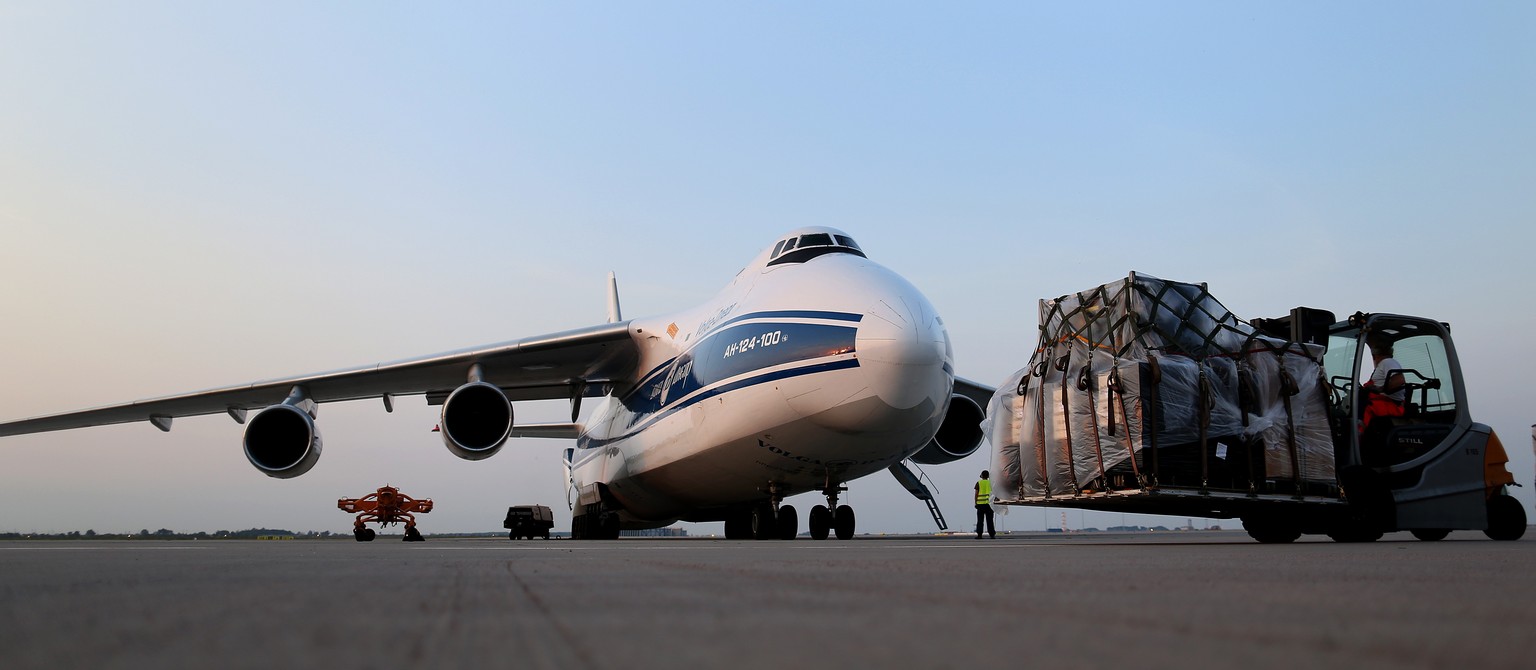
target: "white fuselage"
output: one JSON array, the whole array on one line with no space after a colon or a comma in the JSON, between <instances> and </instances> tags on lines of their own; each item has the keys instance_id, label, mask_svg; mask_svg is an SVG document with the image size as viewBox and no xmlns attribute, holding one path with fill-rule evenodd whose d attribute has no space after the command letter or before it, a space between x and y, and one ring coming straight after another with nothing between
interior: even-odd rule
<instances>
[{"instance_id":1,"label":"white fuselage","mask_svg":"<svg viewBox=\"0 0 1536 670\"><path fill-rule=\"evenodd\" d=\"M632 321L630 331L640 350L637 385L616 389L588 419L571 461L571 480L578 490L599 482L619 504L624 527L655 527L680 519L720 518L726 508L767 500L770 487L782 496L822 489L888 468L923 448L934 436L948 408L953 386L952 351L944 325L929 302L906 280L871 260L852 253L830 253L792 264L765 265L767 251L709 303L683 313Z\"/></svg>"}]
</instances>

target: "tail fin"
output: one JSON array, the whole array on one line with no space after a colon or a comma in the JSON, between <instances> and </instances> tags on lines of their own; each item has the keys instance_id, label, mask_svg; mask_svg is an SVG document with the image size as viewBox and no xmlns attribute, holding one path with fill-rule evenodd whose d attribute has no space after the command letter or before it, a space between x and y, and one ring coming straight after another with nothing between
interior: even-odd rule
<instances>
[{"instance_id":1,"label":"tail fin","mask_svg":"<svg viewBox=\"0 0 1536 670\"><path fill-rule=\"evenodd\" d=\"M619 323L622 319L616 277L613 271L608 272L608 299L607 312L608 323Z\"/></svg>"}]
</instances>

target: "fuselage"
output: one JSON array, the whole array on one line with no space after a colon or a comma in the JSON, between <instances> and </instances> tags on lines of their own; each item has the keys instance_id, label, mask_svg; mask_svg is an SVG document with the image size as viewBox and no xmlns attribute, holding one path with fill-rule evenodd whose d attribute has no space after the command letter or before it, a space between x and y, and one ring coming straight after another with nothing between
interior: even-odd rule
<instances>
[{"instance_id":1,"label":"fuselage","mask_svg":"<svg viewBox=\"0 0 1536 670\"><path fill-rule=\"evenodd\" d=\"M785 240L761 254L710 302L685 312L631 321L630 332L640 351L638 383L614 390L588 419L571 461L571 480L578 489L600 482L621 508L625 527L661 526L680 518L703 520L722 517L725 509L767 499L771 488L781 496L822 489L888 468L923 448L934 436L950 403L953 384L952 349L943 323L927 299L903 278L864 256L843 233L817 227L791 232L786 240L800 239L799 250L784 250ZM807 239L837 239L829 246L808 246Z\"/></svg>"}]
</instances>

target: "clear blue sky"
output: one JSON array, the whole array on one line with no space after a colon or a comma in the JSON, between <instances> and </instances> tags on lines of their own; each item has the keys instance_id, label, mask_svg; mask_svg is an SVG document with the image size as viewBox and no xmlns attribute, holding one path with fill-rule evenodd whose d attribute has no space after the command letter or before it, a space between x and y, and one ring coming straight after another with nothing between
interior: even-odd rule
<instances>
[{"instance_id":1,"label":"clear blue sky","mask_svg":"<svg viewBox=\"0 0 1536 670\"><path fill-rule=\"evenodd\" d=\"M1529 3L962 3L384 3L10 2L0 9L0 418L9 419L429 353L601 322L605 272L617 271L628 317L666 312L702 302L787 228L835 225L924 290L950 326L962 375L993 384L1025 364L1036 337L1035 301L1141 272L1205 283L1239 316L1275 316L1294 306L1423 314L1452 322L1466 367L1473 415L1501 433L1521 482L1532 484L1533 365L1522 350L1536 326L1530 264L1536 203L1536 6ZM333 502L389 482L439 503L425 530L494 530L507 503L542 502L564 510L557 442L519 440L485 463L457 461L428 432L436 416L416 397L388 415L375 402L324 406L325 457L310 475L282 482L259 475L240 454L240 428L223 416L180 420L169 436L142 424L4 439L0 446L0 487L13 502L0 511L0 531L282 528L346 530L350 519ZM929 530L925 509L882 475L852 485L863 531ZM955 465L929 468L953 524L968 524L970 483L989 458L983 452ZM1045 524L1047 512L1016 509L1006 523L1019 528ZM520 420L556 420L564 408L519 406Z\"/></svg>"}]
</instances>

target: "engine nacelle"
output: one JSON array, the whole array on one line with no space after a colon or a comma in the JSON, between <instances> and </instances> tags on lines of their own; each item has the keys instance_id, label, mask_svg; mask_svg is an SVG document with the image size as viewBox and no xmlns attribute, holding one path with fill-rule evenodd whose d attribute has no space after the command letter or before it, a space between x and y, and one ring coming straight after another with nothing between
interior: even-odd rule
<instances>
[{"instance_id":1,"label":"engine nacelle","mask_svg":"<svg viewBox=\"0 0 1536 670\"><path fill-rule=\"evenodd\" d=\"M308 472L317 462L322 450L322 438L313 417L309 412L295 405L282 404L269 407L256 414L249 422L244 433L243 446L248 460L263 473L274 478L293 478Z\"/></svg>"},{"instance_id":2,"label":"engine nacelle","mask_svg":"<svg viewBox=\"0 0 1536 670\"><path fill-rule=\"evenodd\" d=\"M934 438L911 458L917 463L925 465L935 465L947 463L966 457L975 452L984 438L980 426L985 414L978 404L967 396L956 394L951 398L948 410Z\"/></svg>"},{"instance_id":3,"label":"engine nacelle","mask_svg":"<svg viewBox=\"0 0 1536 670\"><path fill-rule=\"evenodd\" d=\"M481 460L495 454L507 440L513 424L513 412L510 402L501 389L490 383L475 381L463 385L454 390L443 403L439 425L444 443L454 455L467 460Z\"/></svg>"}]
</instances>

